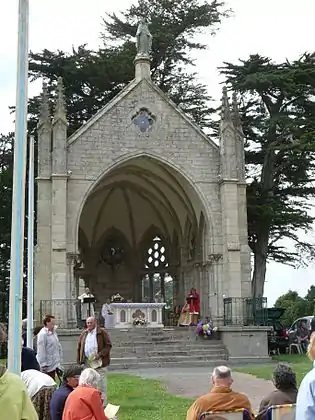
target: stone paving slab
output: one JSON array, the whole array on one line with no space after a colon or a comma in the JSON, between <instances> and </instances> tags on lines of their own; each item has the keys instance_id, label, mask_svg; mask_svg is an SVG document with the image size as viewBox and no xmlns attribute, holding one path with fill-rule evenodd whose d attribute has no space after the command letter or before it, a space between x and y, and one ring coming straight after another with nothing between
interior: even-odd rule
<instances>
[{"instance_id":1,"label":"stone paving slab","mask_svg":"<svg viewBox=\"0 0 315 420\"><path fill-rule=\"evenodd\" d=\"M120 373L136 375L146 379L154 379L161 380L167 387L170 393L190 398L195 398L208 392L211 385L211 375L212 369L197 367L192 368L156 368L133 371L125 371ZM256 378L254 376L234 371L233 376L234 381L233 390L245 393L250 399L254 411L258 410L260 402L263 397L274 389L272 382Z\"/></svg>"}]
</instances>

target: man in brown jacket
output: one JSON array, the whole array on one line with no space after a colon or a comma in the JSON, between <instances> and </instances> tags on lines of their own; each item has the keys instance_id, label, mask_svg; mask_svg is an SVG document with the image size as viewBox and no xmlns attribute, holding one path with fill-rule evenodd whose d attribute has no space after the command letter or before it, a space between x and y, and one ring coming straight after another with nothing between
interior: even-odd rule
<instances>
[{"instance_id":1,"label":"man in brown jacket","mask_svg":"<svg viewBox=\"0 0 315 420\"><path fill-rule=\"evenodd\" d=\"M95 317L89 317L86 321L87 327L80 336L77 351L77 364L83 364L87 367L92 367L100 374L101 380L99 387L102 394L103 403L105 408L107 401L107 367L110 363L110 353L112 345L110 338L105 329L97 326L97 322Z\"/></svg>"},{"instance_id":2,"label":"man in brown jacket","mask_svg":"<svg viewBox=\"0 0 315 420\"><path fill-rule=\"evenodd\" d=\"M247 410L251 419L255 419L250 402L246 395L238 392L234 392L231 388L233 381L230 368L225 366L215 367L212 376L213 386L210 392L207 394L198 398L191 406L187 412L186 420L198 420L203 412L218 412L227 411L231 411L243 408Z\"/></svg>"}]
</instances>

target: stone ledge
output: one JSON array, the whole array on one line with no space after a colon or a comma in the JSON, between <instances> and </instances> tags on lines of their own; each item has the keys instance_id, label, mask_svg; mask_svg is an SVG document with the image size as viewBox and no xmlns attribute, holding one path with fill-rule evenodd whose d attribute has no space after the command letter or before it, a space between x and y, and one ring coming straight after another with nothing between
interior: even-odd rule
<instances>
[{"instance_id":1,"label":"stone ledge","mask_svg":"<svg viewBox=\"0 0 315 420\"><path fill-rule=\"evenodd\" d=\"M269 326L244 326L232 325L230 326L219 326L217 330L217 331L222 332L260 332L269 331L273 328Z\"/></svg>"}]
</instances>

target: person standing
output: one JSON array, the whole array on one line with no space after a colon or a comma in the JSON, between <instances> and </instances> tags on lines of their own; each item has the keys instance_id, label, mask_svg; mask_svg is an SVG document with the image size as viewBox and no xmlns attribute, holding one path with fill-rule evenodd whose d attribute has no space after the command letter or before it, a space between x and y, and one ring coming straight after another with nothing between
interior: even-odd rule
<instances>
[{"instance_id":1,"label":"person standing","mask_svg":"<svg viewBox=\"0 0 315 420\"><path fill-rule=\"evenodd\" d=\"M88 303L84 303L84 300L88 298L89 299L95 299L94 295L91 293L89 288L86 288L84 293L78 297L81 303L81 320L84 321L89 317L94 317L95 315L94 305L93 302Z\"/></svg>"},{"instance_id":2,"label":"person standing","mask_svg":"<svg viewBox=\"0 0 315 420\"><path fill-rule=\"evenodd\" d=\"M195 288L191 288L186 300L189 305L189 311L191 318L191 325L192 325L196 326L198 322L198 316L200 312L200 297Z\"/></svg>"},{"instance_id":3,"label":"person standing","mask_svg":"<svg viewBox=\"0 0 315 420\"><path fill-rule=\"evenodd\" d=\"M63 413L65 405L67 398L73 390L77 387L79 383L79 379L83 369L83 367L79 365L75 365L67 368L64 372L63 381L60 387L53 394L50 403L50 414L51 420L62 420Z\"/></svg>"},{"instance_id":4,"label":"person standing","mask_svg":"<svg viewBox=\"0 0 315 420\"><path fill-rule=\"evenodd\" d=\"M110 338L105 329L97 326L96 317L89 317L86 321L87 327L80 336L77 349L77 363L82 365L83 364L87 367L91 367L97 371L100 375L101 379L99 384L99 388L101 392L104 406L105 408L107 401L107 368L110 363L110 353L112 345Z\"/></svg>"},{"instance_id":5,"label":"person standing","mask_svg":"<svg viewBox=\"0 0 315 420\"><path fill-rule=\"evenodd\" d=\"M43 320L44 326L38 334L37 339L37 359L40 366L41 371L47 374L53 379L55 379L56 371L57 368L60 368L62 356L62 349L58 337L56 333L55 321L55 317L51 315L47 315Z\"/></svg>"}]
</instances>

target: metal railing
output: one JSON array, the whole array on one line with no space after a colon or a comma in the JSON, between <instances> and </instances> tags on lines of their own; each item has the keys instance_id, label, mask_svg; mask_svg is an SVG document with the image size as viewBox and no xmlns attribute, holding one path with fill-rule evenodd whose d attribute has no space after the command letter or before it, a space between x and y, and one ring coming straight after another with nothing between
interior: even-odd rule
<instances>
[{"instance_id":1,"label":"metal railing","mask_svg":"<svg viewBox=\"0 0 315 420\"><path fill-rule=\"evenodd\" d=\"M230 297L228 298L224 298L223 302L224 306L224 325L227 326L237 325L240 326L245 326L258 325L263 326L267 325L268 316L267 311L267 297L252 298Z\"/></svg>"},{"instance_id":2,"label":"metal railing","mask_svg":"<svg viewBox=\"0 0 315 420\"><path fill-rule=\"evenodd\" d=\"M56 323L59 329L67 329L80 328L82 327L81 312L81 305L79 300L75 299L55 299L53 300L41 300L40 305L40 320L42 321L46 315L53 315L56 319Z\"/></svg>"}]
</instances>

